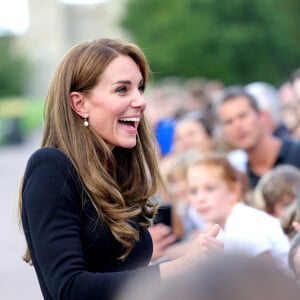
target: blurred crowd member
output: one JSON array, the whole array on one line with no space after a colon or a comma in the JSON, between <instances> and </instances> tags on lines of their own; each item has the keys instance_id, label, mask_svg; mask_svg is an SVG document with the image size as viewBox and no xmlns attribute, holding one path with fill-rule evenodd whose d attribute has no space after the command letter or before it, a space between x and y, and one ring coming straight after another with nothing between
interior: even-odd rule
<instances>
[{"instance_id":1,"label":"blurred crowd member","mask_svg":"<svg viewBox=\"0 0 300 300\"><path fill-rule=\"evenodd\" d=\"M243 203L244 197L245 175L234 168L226 158L225 156L218 154L211 154L200 157L191 164L187 172L187 180L190 202L196 209L207 224L211 224L218 223L222 229L221 233L218 237L224 241L225 251L235 251L245 253L252 256L272 257L283 267L287 268L287 256L289 249L289 242L282 229L279 220L262 211L249 206Z\"/></svg>"},{"instance_id":2,"label":"blurred crowd member","mask_svg":"<svg viewBox=\"0 0 300 300\"><path fill-rule=\"evenodd\" d=\"M266 129L267 129L276 136L282 138L291 138L288 130L284 123L282 122L280 112L280 104L277 89L272 85L266 82L253 82L245 86L245 91L247 92L255 98L258 104L259 109L262 116L262 120Z\"/></svg>"},{"instance_id":3,"label":"blurred crowd member","mask_svg":"<svg viewBox=\"0 0 300 300\"><path fill-rule=\"evenodd\" d=\"M295 140L299 140L300 138L300 117L299 112L297 108L297 104L291 103L285 105L281 107L281 117L282 121L285 125L289 132L290 136L291 139Z\"/></svg>"},{"instance_id":4,"label":"blurred crowd member","mask_svg":"<svg viewBox=\"0 0 300 300\"><path fill-rule=\"evenodd\" d=\"M172 150L173 153L179 153L183 152L187 150L198 150L201 152L207 152L214 151L215 147L215 143L211 126L210 121L206 119L204 115L199 111L195 111L193 112L185 113L178 117L174 125L174 130Z\"/></svg>"},{"instance_id":5,"label":"blurred crowd member","mask_svg":"<svg viewBox=\"0 0 300 300\"><path fill-rule=\"evenodd\" d=\"M300 231L300 209L298 206L296 201L295 201L289 205L284 211L280 218L281 225L283 229L283 230L290 240L292 240L295 235Z\"/></svg>"},{"instance_id":6,"label":"blurred crowd member","mask_svg":"<svg viewBox=\"0 0 300 300\"><path fill-rule=\"evenodd\" d=\"M201 111L206 110L207 106L209 105L209 101L208 96L206 91L206 87L208 83L208 79L201 77L193 77L195 78L188 79L183 82L183 89L187 91L190 95L191 96L189 99L188 103L185 103L185 112L196 111Z\"/></svg>"},{"instance_id":7,"label":"blurred crowd member","mask_svg":"<svg viewBox=\"0 0 300 300\"><path fill-rule=\"evenodd\" d=\"M283 164L289 164L300 168L300 158L299 154L300 148L300 144L287 139L281 139L273 135L265 126L263 113L260 112L259 106L255 98L247 92L242 87L228 87L224 92L215 102L214 110L216 114L217 120L225 140L236 148L244 150L248 154L247 173L250 187L254 188L259 181L260 177L276 166Z\"/></svg>"},{"instance_id":8,"label":"blurred crowd member","mask_svg":"<svg viewBox=\"0 0 300 300\"><path fill-rule=\"evenodd\" d=\"M291 82L290 80L287 80L280 85L278 89L278 94L280 105L281 107L294 103L294 94Z\"/></svg>"},{"instance_id":9,"label":"blurred crowd member","mask_svg":"<svg viewBox=\"0 0 300 300\"><path fill-rule=\"evenodd\" d=\"M290 268L293 272L296 280L299 281L300 279L300 232L298 232L294 237L291 242L291 245L288 258L289 266Z\"/></svg>"},{"instance_id":10,"label":"blurred crowd member","mask_svg":"<svg viewBox=\"0 0 300 300\"><path fill-rule=\"evenodd\" d=\"M280 218L283 216L284 212L290 205L296 201L298 194L298 189L300 185L300 169L290 165L279 165L262 176L254 190L253 197L253 205L258 208L261 209L274 216Z\"/></svg>"},{"instance_id":11,"label":"blurred crowd member","mask_svg":"<svg viewBox=\"0 0 300 300\"><path fill-rule=\"evenodd\" d=\"M198 151L189 150L181 153L177 153L173 155L170 159L168 166L165 173L165 178L168 195L168 199L173 206L180 217L184 230L181 240L187 240L191 238L195 232L198 232L202 230L204 226L204 222L195 210L190 204L188 200L188 194L186 180L186 174L189 164L199 155Z\"/></svg>"},{"instance_id":12,"label":"blurred crowd member","mask_svg":"<svg viewBox=\"0 0 300 300\"><path fill-rule=\"evenodd\" d=\"M196 111L206 112L209 108L211 104L212 99L216 93L220 92L224 87L223 83L218 80L209 80L202 77L193 77L195 78L188 79L183 82L183 87L191 96L189 102L185 104L184 108L185 112Z\"/></svg>"},{"instance_id":13,"label":"blurred crowd member","mask_svg":"<svg viewBox=\"0 0 300 300\"><path fill-rule=\"evenodd\" d=\"M299 105L300 99L300 68L296 68L292 73L290 79L294 95L295 102Z\"/></svg>"},{"instance_id":14,"label":"blurred crowd member","mask_svg":"<svg viewBox=\"0 0 300 300\"><path fill-rule=\"evenodd\" d=\"M257 260L244 255L234 253L219 256L215 256L201 263L197 263L190 269L186 272L160 285L155 285L149 277L140 279L127 286L126 290L122 292L117 300L137 300L141 299L146 300L180 300L184 299L189 300L239 300L243 299L252 300L298 300L300 291L299 286L294 279L271 262L263 260Z\"/></svg>"},{"instance_id":15,"label":"blurred crowd member","mask_svg":"<svg viewBox=\"0 0 300 300\"><path fill-rule=\"evenodd\" d=\"M152 86L148 94L148 100L149 98L146 114L147 118L149 119L155 134L157 142L158 150L161 157L165 156L170 152L172 145L174 122L176 116L178 112L182 110L184 106L183 104L189 101L190 96L189 93L184 90L181 85L182 85L180 80L176 78L167 78Z\"/></svg>"},{"instance_id":16,"label":"blurred crowd member","mask_svg":"<svg viewBox=\"0 0 300 300\"><path fill-rule=\"evenodd\" d=\"M300 170L294 166L288 165L279 165L262 176L254 190L253 196L251 204L257 208L265 211L271 215L280 219L283 230L290 239L294 236L297 231L295 228L294 224L300 222L300 214L297 205L298 191L300 184Z\"/></svg>"}]
</instances>

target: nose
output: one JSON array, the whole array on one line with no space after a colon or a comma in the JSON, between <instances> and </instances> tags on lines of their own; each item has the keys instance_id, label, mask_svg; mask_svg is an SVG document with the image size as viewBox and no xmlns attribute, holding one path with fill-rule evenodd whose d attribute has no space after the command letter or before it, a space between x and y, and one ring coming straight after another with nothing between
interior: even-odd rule
<instances>
[{"instance_id":1,"label":"nose","mask_svg":"<svg viewBox=\"0 0 300 300\"><path fill-rule=\"evenodd\" d=\"M140 93L142 92L139 90L137 90L135 94L134 92L133 98L131 102L132 107L137 108L139 108L143 110L146 108L146 101L144 93Z\"/></svg>"},{"instance_id":2,"label":"nose","mask_svg":"<svg viewBox=\"0 0 300 300\"><path fill-rule=\"evenodd\" d=\"M190 196L190 200L192 204L196 207L204 201L204 197L203 193L198 192L196 195Z\"/></svg>"}]
</instances>

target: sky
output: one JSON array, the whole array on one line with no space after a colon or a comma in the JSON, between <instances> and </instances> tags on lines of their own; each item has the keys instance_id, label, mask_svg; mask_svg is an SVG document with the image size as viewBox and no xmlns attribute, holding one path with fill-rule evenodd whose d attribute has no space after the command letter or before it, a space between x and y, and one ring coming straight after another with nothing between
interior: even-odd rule
<instances>
[{"instance_id":1,"label":"sky","mask_svg":"<svg viewBox=\"0 0 300 300\"><path fill-rule=\"evenodd\" d=\"M30 19L29 17L27 0L0 0L0 36L4 35L8 32L18 35L25 33L29 26ZM106 0L56 0L68 4L93 4L108 1ZM46 0L40 0L43 1L48 1Z\"/></svg>"},{"instance_id":2,"label":"sky","mask_svg":"<svg viewBox=\"0 0 300 300\"><path fill-rule=\"evenodd\" d=\"M27 0L0 0L0 35L3 35L7 31L17 35L24 33L27 29L29 25L29 20Z\"/></svg>"}]
</instances>

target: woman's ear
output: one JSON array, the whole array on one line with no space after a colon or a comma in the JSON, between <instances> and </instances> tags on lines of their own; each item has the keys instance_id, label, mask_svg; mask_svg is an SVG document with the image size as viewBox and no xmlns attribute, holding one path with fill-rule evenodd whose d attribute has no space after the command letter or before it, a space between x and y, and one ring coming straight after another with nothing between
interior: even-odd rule
<instances>
[{"instance_id":1,"label":"woman's ear","mask_svg":"<svg viewBox=\"0 0 300 300\"><path fill-rule=\"evenodd\" d=\"M82 117L85 118L87 117L87 113L85 100L81 93L77 92L71 92L69 96L70 105L75 112Z\"/></svg>"}]
</instances>

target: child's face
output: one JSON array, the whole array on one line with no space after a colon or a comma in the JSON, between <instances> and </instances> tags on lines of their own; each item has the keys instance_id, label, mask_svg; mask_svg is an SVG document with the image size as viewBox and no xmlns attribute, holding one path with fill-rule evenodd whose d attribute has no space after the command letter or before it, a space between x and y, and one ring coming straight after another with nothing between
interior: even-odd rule
<instances>
[{"instance_id":1,"label":"child's face","mask_svg":"<svg viewBox=\"0 0 300 300\"><path fill-rule=\"evenodd\" d=\"M281 218L286 210L295 200L295 198L289 195L284 195L279 201L275 203L273 208L273 212L272 214L276 217Z\"/></svg>"},{"instance_id":2,"label":"child's face","mask_svg":"<svg viewBox=\"0 0 300 300\"><path fill-rule=\"evenodd\" d=\"M167 182L167 186L171 199L177 201L186 201L187 195L187 188L185 179L179 179L179 178L177 179L170 180Z\"/></svg>"},{"instance_id":3,"label":"child's face","mask_svg":"<svg viewBox=\"0 0 300 300\"><path fill-rule=\"evenodd\" d=\"M204 221L209 222L217 223L222 226L224 226L227 218L231 212L233 205L238 201L239 195L236 189L230 188L226 181L223 179L220 168L215 166L196 165L189 168L187 176L187 180L190 204L191 203L202 217Z\"/></svg>"}]
</instances>

